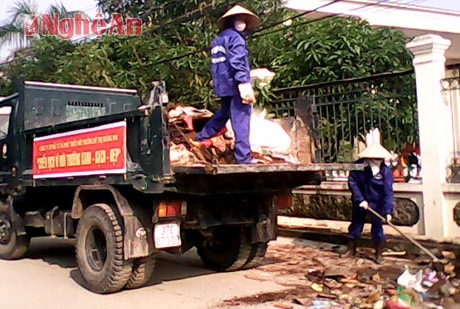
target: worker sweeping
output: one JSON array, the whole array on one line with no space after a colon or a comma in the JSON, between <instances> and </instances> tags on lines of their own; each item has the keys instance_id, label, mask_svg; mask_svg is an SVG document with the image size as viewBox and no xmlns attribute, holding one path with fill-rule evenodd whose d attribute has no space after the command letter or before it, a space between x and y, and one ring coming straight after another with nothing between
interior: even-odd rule
<instances>
[{"instance_id":1,"label":"worker sweeping","mask_svg":"<svg viewBox=\"0 0 460 309\"><path fill-rule=\"evenodd\" d=\"M365 221L368 208L370 208L385 218L387 222L391 222L393 211L393 174L391 169L385 164L384 160L391 157L390 152L380 145L380 135L376 129L366 136L367 148L358 155L359 159L354 163L363 163L367 165L362 171L351 171L348 179L349 188L352 194L352 219L349 228L349 240L347 252L343 255L348 257L356 255L357 243L361 236ZM383 223L381 219L372 214L372 222L371 233L375 248L375 262L379 264L382 260L382 253L384 249L386 240L383 229Z\"/></svg>"},{"instance_id":2,"label":"worker sweeping","mask_svg":"<svg viewBox=\"0 0 460 309\"><path fill-rule=\"evenodd\" d=\"M258 18L255 14L241 6L235 5L220 18L218 24L221 31L211 44L211 64L213 84L216 95L221 98L221 108L197 136L196 141L201 142L214 137L225 128L226 123L230 118L235 138L234 155L238 164L248 164L255 163L252 157L249 135L250 131L250 119L253 105L256 101L251 83L250 72L249 55L245 39L246 34L258 27L260 23Z\"/></svg>"}]
</instances>

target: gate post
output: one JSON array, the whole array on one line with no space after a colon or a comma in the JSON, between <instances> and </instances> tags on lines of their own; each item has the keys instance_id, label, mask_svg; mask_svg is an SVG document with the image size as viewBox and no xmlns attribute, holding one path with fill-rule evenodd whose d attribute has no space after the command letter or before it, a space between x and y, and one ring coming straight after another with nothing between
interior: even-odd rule
<instances>
[{"instance_id":1,"label":"gate post","mask_svg":"<svg viewBox=\"0 0 460 309\"><path fill-rule=\"evenodd\" d=\"M421 212L426 236L436 240L441 240L448 236L448 223L450 214L442 188L446 182L448 166L450 162L452 151L452 130L451 111L448 105L444 102L441 91L441 81L445 76L445 52L451 44L450 40L445 39L437 35L430 34L417 37L405 45L414 55L413 63L415 71L417 92L418 115L423 183L423 208Z\"/></svg>"}]
</instances>

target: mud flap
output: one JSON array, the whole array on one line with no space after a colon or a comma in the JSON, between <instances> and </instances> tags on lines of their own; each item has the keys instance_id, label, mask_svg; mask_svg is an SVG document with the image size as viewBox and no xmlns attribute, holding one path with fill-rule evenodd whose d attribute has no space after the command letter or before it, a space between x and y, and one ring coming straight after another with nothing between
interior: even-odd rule
<instances>
[{"instance_id":1,"label":"mud flap","mask_svg":"<svg viewBox=\"0 0 460 309\"><path fill-rule=\"evenodd\" d=\"M267 207L263 207L259 206L258 222L253 225L251 229L251 243L266 243L271 240L275 240L277 236L277 208L273 201L272 197L271 199L266 199L268 205L268 212ZM259 208L265 208L265 212L264 210Z\"/></svg>"},{"instance_id":2,"label":"mud flap","mask_svg":"<svg viewBox=\"0 0 460 309\"><path fill-rule=\"evenodd\" d=\"M261 222L256 223L252 228L252 233L251 242L254 243L258 243L260 242L265 243L276 238L277 233L276 222L275 223L269 218L267 218Z\"/></svg>"},{"instance_id":3,"label":"mud flap","mask_svg":"<svg viewBox=\"0 0 460 309\"><path fill-rule=\"evenodd\" d=\"M152 230L147 228L143 226L138 218L134 216L124 216L123 218L125 227L124 236L124 258L125 260L137 258L146 257L153 253L153 247Z\"/></svg>"},{"instance_id":4,"label":"mud flap","mask_svg":"<svg viewBox=\"0 0 460 309\"><path fill-rule=\"evenodd\" d=\"M2 199L1 205L7 207L9 212L12 223L18 236L25 235L27 234L25 230L24 222L22 218L14 211L13 204L13 198L9 195L5 202Z\"/></svg>"}]
</instances>

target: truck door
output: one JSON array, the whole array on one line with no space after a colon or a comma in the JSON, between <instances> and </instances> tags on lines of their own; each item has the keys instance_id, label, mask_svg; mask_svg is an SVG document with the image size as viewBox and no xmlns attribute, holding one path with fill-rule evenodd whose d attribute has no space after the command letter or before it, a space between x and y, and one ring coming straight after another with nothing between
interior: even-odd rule
<instances>
[{"instance_id":1,"label":"truck door","mask_svg":"<svg viewBox=\"0 0 460 309\"><path fill-rule=\"evenodd\" d=\"M0 186L2 187L6 186L11 176L11 165L10 163L12 159L9 147L10 148L11 146L9 142L11 138L10 129L10 118L12 109L12 105L6 105L2 104L0 107Z\"/></svg>"}]
</instances>

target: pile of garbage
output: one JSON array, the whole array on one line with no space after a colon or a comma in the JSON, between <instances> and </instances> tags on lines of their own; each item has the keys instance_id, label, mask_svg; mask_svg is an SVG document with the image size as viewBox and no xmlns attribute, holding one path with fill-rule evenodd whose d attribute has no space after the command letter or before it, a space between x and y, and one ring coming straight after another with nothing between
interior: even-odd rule
<instances>
[{"instance_id":1,"label":"pile of garbage","mask_svg":"<svg viewBox=\"0 0 460 309\"><path fill-rule=\"evenodd\" d=\"M456 271L456 264L457 258L454 252L450 251L441 251L442 259L435 261L429 263L429 260L421 258L414 260L419 267L412 271L406 264L404 270L396 281L398 290L397 297L393 299L388 308L440 308L460 308L460 280L457 276ZM424 266L419 265L427 263Z\"/></svg>"},{"instance_id":2,"label":"pile of garbage","mask_svg":"<svg viewBox=\"0 0 460 309\"><path fill-rule=\"evenodd\" d=\"M370 258L374 252L369 248L361 249L357 258L341 258L336 252L337 246L331 244L307 242L305 246L301 245L299 239L295 244L289 243L271 243L265 259L257 268L252 270L246 277L253 280L264 281L270 280L287 287L287 291L254 295L225 301L227 307L236 306L254 305L262 302L269 302L276 308L293 309L300 308L323 309L367 308L374 309L382 308L395 309L418 308L460 308L460 281L456 275L457 257L453 251L441 251L442 259L440 263L432 263L429 259L422 255L415 259L396 258L400 252L386 251L383 264L376 265Z\"/></svg>"},{"instance_id":3,"label":"pile of garbage","mask_svg":"<svg viewBox=\"0 0 460 309\"><path fill-rule=\"evenodd\" d=\"M391 280L386 272L385 266L381 268L359 268L354 272L349 272L345 270L327 269L321 272L315 271L307 272L306 277L311 283L311 289L318 294L306 307L311 309L330 308L363 308L384 309L437 308L460 308L460 280L455 277L453 263L447 263L443 270L436 270L429 266L421 267L405 265L403 271L396 280Z\"/></svg>"},{"instance_id":4,"label":"pile of garbage","mask_svg":"<svg viewBox=\"0 0 460 309\"><path fill-rule=\"evenodd\" d=\"M230 121L226 125L217 136L200 143L195 142L196 136L213 115L213 113L205 109L199 109L189 106L175 105L170 107L168 111L169 123L169 128L171 140L170 149L170 158L172 166L204 164L235 164L234 151L234 136ZM289 155L289 151L291 143L291 139L288 133L277 123L266 118L267 116L266 111L258 111L254 110L251 116L251 122L250 141L254 159L259 163L264 164L272 164L276 163L295 164L299 162L296 159Z\"/></svg>"}]
</instances>

